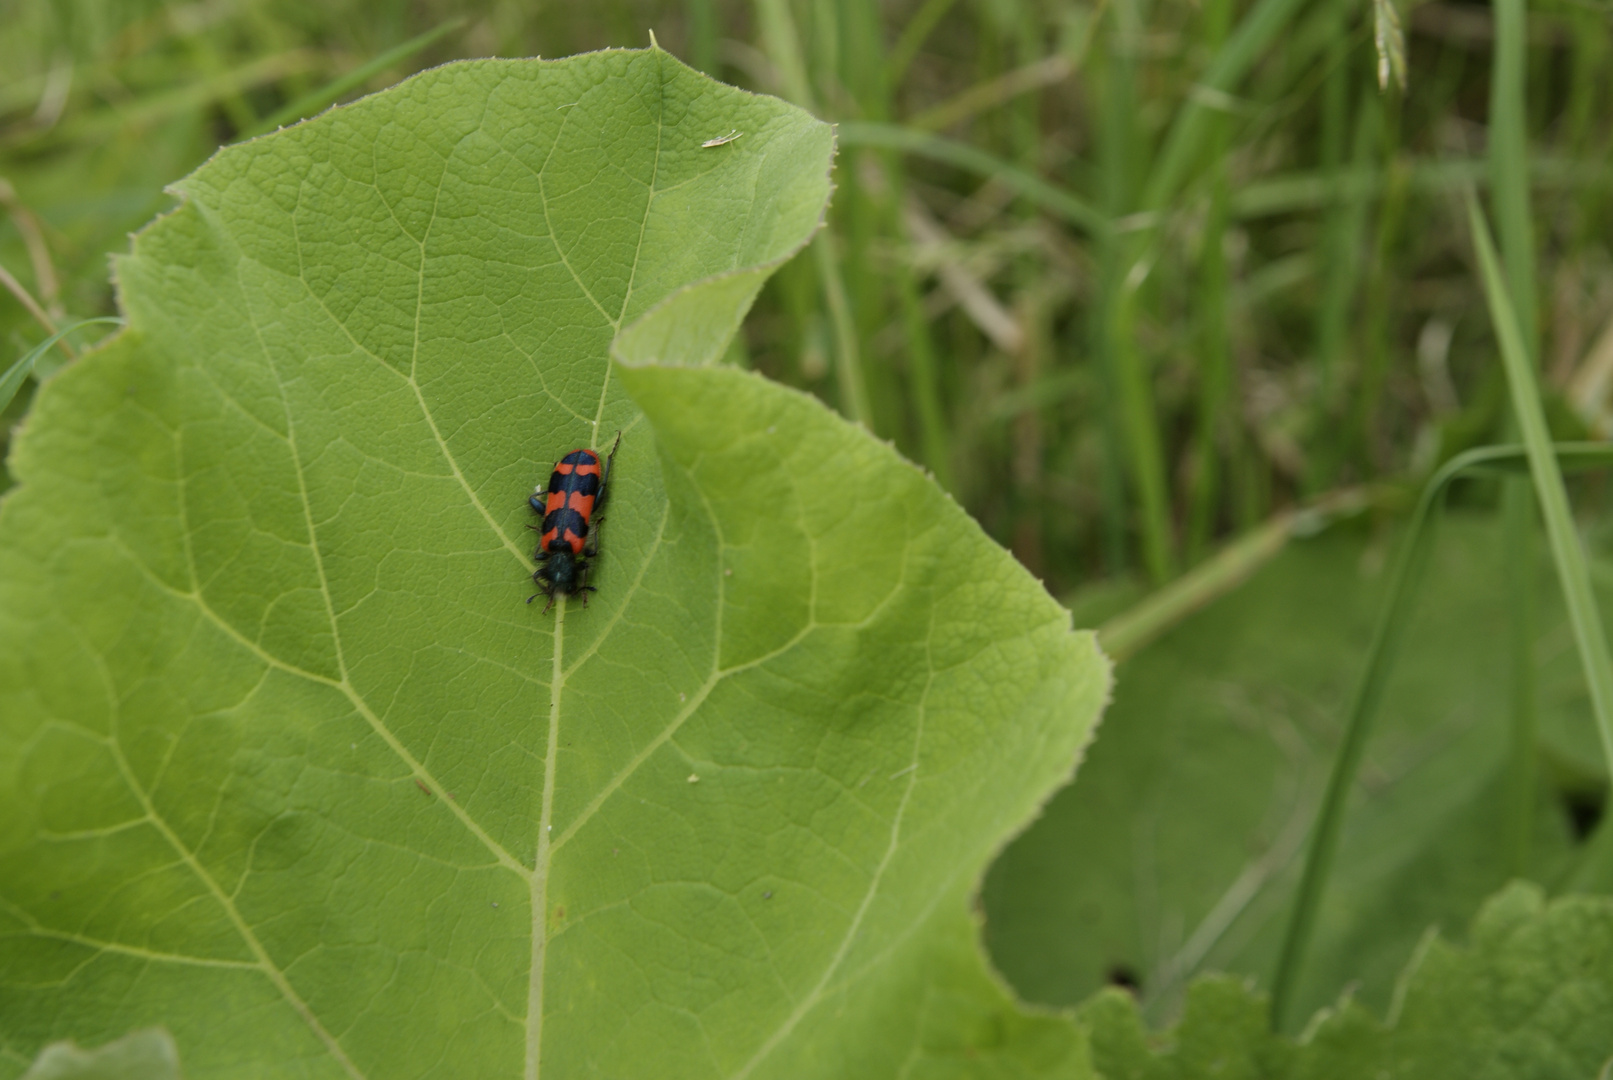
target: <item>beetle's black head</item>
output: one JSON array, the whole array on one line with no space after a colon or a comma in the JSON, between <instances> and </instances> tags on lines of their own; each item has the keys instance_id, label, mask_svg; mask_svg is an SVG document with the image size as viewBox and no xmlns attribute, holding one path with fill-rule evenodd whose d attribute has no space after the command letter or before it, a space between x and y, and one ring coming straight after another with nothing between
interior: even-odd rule
<instances>
[{"instance_id":1,"label":"beetle's black head","mask_svg":"<svg viewBox=\"0 0 1613 1080\"><path fill-rule=\"evenodd\" d=\"M568 548L548 552L543 564L534 574L534 579L545 585L545 592L552 596L558 594L569 594L577 590L580 580L581 563Z\"/></svg>"}]
</instances>

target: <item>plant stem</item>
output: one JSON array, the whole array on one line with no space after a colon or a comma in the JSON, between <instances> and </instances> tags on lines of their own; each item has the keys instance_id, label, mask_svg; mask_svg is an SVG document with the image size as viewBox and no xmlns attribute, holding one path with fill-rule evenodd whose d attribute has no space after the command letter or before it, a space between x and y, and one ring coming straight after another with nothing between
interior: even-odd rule
<instances>
[{"instance_id":1,"label":"plant stem","mask_svg":"<svg viewBox=\"0 0 1613 1080\"><path fill-rule=\"evenodd\" d=\"M1536 700L1537 684L1533 655L1536 627L1536 517L1527 479L1518 478L1503 480L1503 561L1507 589L1508 635L1511 687L1509 706L1510 746L1507 767L1506 845L1510 874L1524 877L1529 869L1534 810L1537 761L1536 732Z\"/></svg>"},{"instance_id":2,"label":"plant stem","mask_svg":"<svg viewBox=\"0 0 1613 1080\"><path fill-rule=\"evenodd\" d=\"M311 93L289 103L239 135L243 139L267 133L287 124L300 120L330 105L348 93L362 86L377 74L399 63L464 25L467 19L461 17L449 20L376 56L364 64Z\"/></svg>"},{"instance_id":3,"label":"plant stem","mask_svg":"<svg viewBox=\"0 0 1613 1080\"><path fill-rule=\"evenodd\" d=\"M1117 425L1123 441L1125 466L1135 500L1144 565L1153 583L1160 586L1175 573L1162 437L1145 358L1136 338L1139 292L1147 275L1147 246L1134 238L1110 235L1105 246L1102 318L1104 326L1103 357L1108 366L1118 412ZM1135 58L1141 30L1138 0L1118 0L1109 6L1112 23L1105 74L1099 148L1107 214L1113 221L1134 208L1134 176L1137 164Z\"/></svg>"},{"instance_id":4,"label":"plant stem","mask_svg":"<svg viewBox=\"0 0 1613 1080\"><path fill-rule=\"evenodd\" d=\"M1502 263L1509 299L1517 318L1526 364L1531 373L1539 369L1534 240L1530 207L1526 101L1527 55L1525 0L1495 0L1496 38L1492 56L1488 159L1491 194L1501 232ZM1506 788L1508 793L1507 844L1513 873L1523 873L1527 867L1534 798L1536 722L1534 647L1535 512L1524 480L1504 481L1502 508L1509 610L1508 631L1512 688L1510 707L1511 748ZM1506 425L1513 438L1519 429L1514 421Z\"/></svg>"},{"instance_id":5,"label":"plant stem","mask_svg":"<svg viewBox=\"0 0 1613 1080\"><path fill-rule=\"evenodd\" d=\"M717 45L717 17L714 0L687 0L687 46L691 65L713 77L718 76Z\"/></svg>"},{"instance_id":6,"label":"plant stem","mask_svg":"<svg viewBox=\"0 0 1613 1080\"><path fill-rule=\"evenodd\" d=\"M1213 119L1209 150L1212 179L1211 200L1200 251L1200 281L1196 296L1196 329L1203 357L1198 386L1198 407L1186 542L1187 564L1194 565L1210 542L1218 503L1221 441L1227 434L1226 407L1231 380L1231 351L1226 314L1228 303L1228 267L1224 241L1230 217L1231 187L1227 164L1231 132L1229 116L1221 115ZM1231 0L1213 0L1204 7L1204 36L1207 47L1217 50L1225 40L1231 20Z\"/></svg>"},{"instance_id":7,"label":"plant stem","mask_svg":"<svg viewBox=\"0 0 1613 1080\"><path fill-rule=\"evenodd\" d=\"M54 343L71 359L76 358L76 352L44 309L24 286L2 266L0 266L0 286L8 290L51 337Z\"/></svg>"},{"instance_id":8,"label":"plant stem","mask_svg":"<svg viewBox=\"0 0 1613 1080\"><path fill-rule=\"evenodd\" d=\"M1230 543L1208 559L1103 623L1098 632L1101 647L1116 662L1124 661L1191 614L1236 588L1280 553L1294 535L1313 535L1332 518L1361 510L1367 499L1360 489L1344 489L1321 498L1303 510L1285 510Z\"/></svg>"},{"instance_id":9,"label":"plant stem","mask_svg":"<svg viewBox=\"0 0 1613 1080\"><path fill-rule=\"evenodd\" d=\"M873 432L874 425L862 369L857 331L841 274L833 232L825 227L817 236L811 245L821 285L829 308L835 339L836 376L842 408L849 417Z\"/></svg>"},{"instance_id":10,"label":"plant stem","mask_svg":"<svg viewBox=\"0 0 1613 1080\"><path fill-rule=\"evenodd\" d=\"M1102 235L1110 229L1110 218L1072 192L987 152L961 142L892 124L865 122L846 122L837 125L837 142L843 147L867 146L896 150L928 158L997 181L1044 210L1093 235Z\"/></svg>"}]
</instances>

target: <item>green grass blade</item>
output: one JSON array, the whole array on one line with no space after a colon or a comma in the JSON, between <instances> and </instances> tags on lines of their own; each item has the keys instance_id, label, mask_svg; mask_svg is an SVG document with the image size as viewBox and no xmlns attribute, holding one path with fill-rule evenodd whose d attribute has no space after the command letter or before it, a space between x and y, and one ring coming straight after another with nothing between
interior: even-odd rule
<instances>
[{"instance_id":1,"label":"green grass blade","mask_svg":"<svg viewBox=\"0 0 1613 1080\"><path fill-rule=\"evenodd\" d=\"M848 122L837 125L837 140L841 147L874 147L896 150L942 162L983 177L994 179L1036 206L1094 235L1104 235L1111 229L1108 217L1074 194L994 155L958 141L896 125L864 122Z\"/></svg>"},{"instance_id":2,"label":"green grass blade","mask_svg":"<svg viewBox=\"0 0 1613 1080\"><path fill-rule=\"evenodd\" d=\"M1530 164L1526 108L1526 42L1524 0L1498 0L1495 5L1496 39L1492 60L1489 114L1488 178L1500 233L1503 271L1529 369L1538 369L1539 345L1536 310L1535 249L1530 202ZM1517 866L1525 865L1534 800L1535 753L1534 588L1534 551L1535 515L1529 492L1517 480L1505 486L1503 505L1510 614L1508 627L1512 670L1512 752L1509 758L1508 844Z\"/></svg>"},{"instance_id":3,"label":"green grass blade","mask_svg":"<svg viewBox=\"0 0 1613 1080\"><path fill-rule=\"evenodd\" d=\"M1315 403L1320 444L1310 456L1310 483L1321 488L1330 485L1346 449L1339 419L1348 414L1350 374L1344 370L1349 358L1349 336L1362 278L1360 263L1372 195L1363 185L1345 194L1336 173L1333 178L1339 197L1328 205L1322 228L1322 282L1320 299L1315 313L1314 328L1319 384ZM1380 113L1371 98L1375 90L1362 88L1350 142L1350 162L1353 172L1370 168L1378 143ZM1331 122L1338 130L1330 131L1342 144L1348 109L1337 103L1340 115ZM1341 99L1348 87L1337 90Z\"/></svg>"},{"instance_id":4,"label":"green grass blade","mask_svg":"<svg viewBox=\"0 0 1613 1080\"><path fill-rule=\"evenodd\" d=\"M1497 0L1494 6L1496 37L1492 58L1489 115L1488 177L1501 234L1502 264L1529 371L1538 369L1539 346L1535 293L1535 249L1530 206L1530 167L1526 109L1526 68L1525 0ZM1510 659L1512 669L1511 734L1508 787L1507 840L1515 869L1526 867L1534 802L1536 720L1534 536L1537 524L1529 493L1520 480L1505 484L1502 509L1508 579ZM1516 425L1508 423L1509 434L1516 438Z\"/></svg>"},{"instance_id":5,"label":"green grass blade","mask_svg":"<svg viewBox=\"0 0 1613 1080\"><path fill-rule=\"evenodd\" d=\"M1232 212L1236 219L1249 220L1324 208L1339 200L1378 198L1390 179L1384 169L1356 166L1331 179L1325 172L1300 171L1254 180L1240 187L1233 197ZM1613 170L1599 161L1532 155L1529 179L1533 188L1540 191L1574 191L1600 196L1613 187ZM1406 180L1411 191L1421 195L1443 194L1475 187L1487 188L1493 180L1486 161L1456 158L1411 163Z\"/></svg>"},{"instance_id":6,"label":"green grass blade","mask_svg":"<svg viewBox=\"0 0 1613 1080\"><path fill-rule=\"evenodd\" d=\"M1030 62L1004 74L975 84L941 103L909 117L906 122L910 128L925 131L941 131L954 127L1022 96L1057 84L1067 79L1075 69L1075 63L1065 54L1056 53Z\"/></svg>"},{"instance_id":7,"label":"green grass blade","mask_svg":"<svg viewBox=\"0 0 1613 1080\"><path fill-rule=\"evenodd\" d=\"M1502 520L1507 602L1509 661L1511 667L1510 746L1507 761L1506 847L1510 853L1511 872L1518 876L1527 876L1533 829L1538 759L1537 740L1537 677L1535 665L1535 647L1538 632L1536 574L1538 565L1536 517L1527 481L1521 478L1506 481L1503 489Z\"/></svg>"},{"instance_id":8,"label":"green grass blade","mask_svg":"<svg viewBox=\"0 0 1613 1080\"><path fill-rule=\"evenodd\" d=\"M1463 475L1516 475L1524 466L1533 469L1537 454L1542 451L1562 492L1558 457L1575 469L1613 466L1613 446L1605 444L1543 442L1538 447L1498 446L1476 448L1451 459L1428 482L1410 521L1397 560L1390 586L1370 643L1363 671L1353 694L1323 799L1308 842L1303 870L1274 976L1271 1003L1273 1028L1283 1031L1289 1024L1299 978L1335 857L1346 807L1383 694L1399 652L1431 545L1430 518L1452 481Z\"/></svg>"},{"instance_id":9,"label":"green grass blade","mask_svg":"<svg viewBox=\"0 0 1613 1080\"><path fill-rule=\"evenodd\" d=\"M828 309L834 336L835 368L842 412L869 430L874 430L873 416L861 362L858 332L847 293L834 234L825 226L811 244L816 273ZM817 108L806 58L787 0L756 0L755 9L765 51L779 72L787 98L811 112Z\"/></svg>"},{"instance_id":10,"label":"green grass blade","mask_svg":"<svg viewBox=\"0 0 1613 1080\"><path fill-rule=\"evenodd\" d=\"M124 325L124 319L113 317L96 317L76 322L58 331L31 349L0 376L0 411L4 411L16 397L28 375L32 373L39 359L53 346L77 330L87 325L106 324Z\"/></svg>"},{"instance_id":11,"label":"green grass blade","mask_svg":"<svg viewBox=\"0 0 1613 1080\"><path fill-rule=\"evenodd\" d=\"M1575 527L1562 477L1551 443L1533 367L1488 227L1474 197L1469 195L1469 219L1484 286L1507 377L1516 418L1529 454L1531 471L1551 550L1588 684L1604 755L1613 773L1613 665L1609 658L1606 635L1596 604L1585 555Z\"/></svg>"},{"instance_id":12,"label":"green grass blade","mask_svg":"<svg viewBox=\"0 0 1613 1080\"><path fill-rule=\"evenodd\" d=\"M378 73L417 53L439 39L464 25L467 19L459 17L447 21L375 57L366 63L312 92L287 104L249 130L241 133L241 139L258 136L316 113L367 82Z\"/></svg>"},{"instance_id":13,"label":"green grass blade","mask_svg":"<svg viewBox=\"0 0 1613 1080\"><path fill-rule=\"evenodd\" d=\"M1495 0L1496 39L1489 106L1489 168L1492 200L1503 258L1502 267L1526 356L1538 355L1538 325L1536 297L1534 235L1530 203L1530 161L1526 109L1526 42L1524 0Z\"/></svg>"},{"instance_id":14,"label":"green grass blade","mask_svg":"<svg viewBox=\"0 0 1613 1080\"><path fill-rule=\"evenodd\" d=\"M1232 591L1278 555L1295 535L1312 536L1333 519L1361 510L1366 500L1360 489L1344 489L1326 496L1304 510L1284 510L1253 530L1231 542L1197 566L1120 613L1104 621L1098 632L1103 651L1117 663L1123 662L1197 610Z\"/></svg>"},{"instance_id":15,"label":"green grass blade","mask_svg":"<svg viewBox=\"0 0 1613 1080\"><path fill-rule=\"evenodd\" d=\"M1102 302L1096 316L1103 328L1101 362L1107 365L1129 489L1135 503L1136 523L1144 564L1154 586L1162 585L1176 573L1169 488L1160 415L1154 397L1149 358L1137 338L1139 292L1147 278L1155 228L1141 234L1109 234L1099 256ZM1137 68L1142 28L1139 0L1122 0L1110 8L1096 87L1100 104L1096 125L1095 152L1097 172L1101 177L1105 212L1117 221L1137 210L1136 180L1144 150L1145 133L1139 129Z\"/></svg>"},{"instance_id":16,"label":"green grass blade","mask_svg":"<svg viewBox=\"0 0 1613 1080\"><path fill-rule=\"evenodd\" d=\"M763 50L778 72L783 96L811 112L817 112L815 97L799 35L787 0L755 0L756 21Z\"/></svg>"},{"instance_id":17,"label":"green grass blade","mask_svg":"<svg viewBox=\"0 0 1613 1080\"><path fill-rule=\"evenodd\" d=\"M687 0L686 8L688 59L691 65L714 77L720 75L717 55L718 19L714 0Z\"/></svg>"},{"instance_id":18,"label":"green grass blade","mask_svg":"<svg viewBox=\"0 0 1613 1080\"><path fill-rule=\"evenodd\" d=\"M1304 4L1304 0L1258 0L1241 21L1226 44L1218 51L1198 85L1206 90L1230 93L1278 34ZM1188 101L1174 120L1146 185L1141 202L1142 209L1157 209L1165 205L1175 193L1199 155L1199 151L1210 132L1210 120L1216 112L1198 95Z\"/></svg>"},{"instance_id":19,"label":"green grass blade","mask_svg":"<svg viewBox=\"0 0 1613 1080\"><path fill-rule=\"evenodd\" d=\"M957 492L951 468L949 430L940 396L938 362L919 290L919 285L911 266L904 264L897 269L897 286L907 345L907 355L914 407L919 422L920 440L925 463L942 487L953 494Z\"/></svg>"},{"instance_id":20,"label":"green grass blade","mask_svg":"<svg viewBox=\"0 0 1613 1080\"><path fill-rule=\"evenodd\" d=\"M1109 294L1113 306L1106 317L1110 327L1108 339L1120 411L1120 424L1126 440L1127 465L1136 491L1144 563L1154 584L1161 585L1173 577L1176 571L1164 442L1149 369L1135 334L1139 299L1129 280L1122 280Z\"/></svg>"},{"instance_id":21,"label":"green grass blade","mask_svg":"<svg viewBox=\"0 0 1613 1080\"><path fill-rule=\"evenodd\" d=\"M1152 264L1159 231L1151 227L1122 243L1117 288L1109 294L1108 339L1126 435L1129 467L1139 504L1139 525L1146 564L1155 583L1164 583L1175 571L1162 434L1141 347L1137 339L1138 291ZM1149 214L1165 207L1181 187L1190 169L1202 160L1217 112L1204 103L1202 94L1190 98L1177 114L1143 186L1141 199L1131 207ZM1228 93L1239 83L1273 39L1301 7L1303 0L1258 0L1211 61L1199 84L1203 89ZM1104 98L1104 128L1119 131L1135 123L1127 44L1124 40L1108 59L1112 79ZM1117 33L1123 32L1122 19L1128 8L1116 7Z\"/></svg>"},{"instance_id":22,"label":"green grass blade","mask_svg":"<svg viewBox=\"0 0 1613 1080\"><path fill-rule=\"evenodd\" d=\"M120 103L89 111L40 133L25 125L10 125L0 133L0 150L9 151L22 144L36 151L72 143L105 142L142 133L180 116L206 108L232 95L303 73L315 67L318 57L313 50L298 48L252 60L213 75L205 75L175 89L145 94L126 104Z\"/></svg>"},{"instance_id":23,"label":"green grass blade","mask_svg":"<svg viewBox=\"0 0 1613 1080\"><path fill-rule=\"evenodd\" d=\"M861 362L859 339L849 300L846 293L833 234L825 227L811 244L820 281L828 306L835 339L836 376L843 413L871 431L876 430Z\"/></svg>"},{"instance_id":24,"label":"green grass blade","mask_svg":"<svg viewBox=\"0 0 1613 1080\"><path fill-rule=\"evenodd\" d=\"M956 0L926 0L923 6L910 18L892 49L887 64L887 76L892 86L898 85L930 34L955 4Z\"/></svg>"}]
</instances>

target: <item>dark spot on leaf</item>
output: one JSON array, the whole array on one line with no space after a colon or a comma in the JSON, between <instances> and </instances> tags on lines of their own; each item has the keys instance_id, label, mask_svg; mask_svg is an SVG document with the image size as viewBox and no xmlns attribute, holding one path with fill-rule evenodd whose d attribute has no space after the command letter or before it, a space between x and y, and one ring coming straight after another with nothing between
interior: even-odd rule
<instances>
[{"instance_id":1,"label":"dark spot on leaf","mask_svg":"<svg viewBox=\"0 0 1613 1080\"><path fill-rule=\"evenodd\" d=\"M555 910L555 917L557 921L564 920L566 914L564 906L557 906Z\"/></svg>"},{"instance_id":2,"label":"dark spot on leaf","mask_svg":"<svg viewBox=\"0 0 1613 1080\"><path fill-rule=\"evenodd\" d=\"M415 777L414 781L415 785L424 793L429 797L432 797L432 792L424 783Z\"/></svg>"},{"instance_id":3,"label":"dark spot on leaf","mask_svg":"<svg viewBox=\"0 0 1613 1080\"><path fill-rule=\"evenodd\" d=\"M1134 969L1128 965L1121 963L1111 965L1105 977L1105 981L1110 985L1123 988L1134 993L1140 991L1141 987L1140 977Z\"/></svg>"},{"instance_id":4,"label":"dark spot on leaf","mask_svg":"<svg viewBox=\"0 0 1613 1080\"><path fill-rule=\"evenodd\" d=\"M1575 788L1561 790L1560 795L1564 810L1576 840L1585 840L1601 821L1606 806L1607 790L1602 788Z\"/></svg>"}]
</instances>

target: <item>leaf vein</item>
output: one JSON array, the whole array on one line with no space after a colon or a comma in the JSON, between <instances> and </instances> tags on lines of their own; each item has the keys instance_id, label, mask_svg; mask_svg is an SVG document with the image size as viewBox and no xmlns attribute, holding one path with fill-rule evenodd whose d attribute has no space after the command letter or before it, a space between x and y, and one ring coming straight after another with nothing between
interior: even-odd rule
<instances>
[{"instance_id":1,"label":"leaf vein","mask_svg":"<svg viewBox=\"0 0 1613 1080\"><path fill-rule=\"evenodd\" d=\"M355 1080L364 1080L363 1074L350 1059L335 1036L328 1031L291 984L285 973L278 968L231 898L157 811L148 794L138 782L117 738L114 720L114 736L109 743L109 749L125 784L150 818L154 827L213 897L257 961L256 965L347 1074Z\"/></svg>"},{"instance_id":2,"label":"leaf vein","mask_svg":"<svg viewBox=\"0 0 1613 1080\"><path fill-rule=\"evenodd\" d=\"M414 774L438 790L446 790L423 764L410 753L374 712L350 681L343 654L339 625L327 579L307 488L305 471L297 441L295 424L280 372L262 338L255 316L249 312L248 318L264 362L275 382L286 420L286 442L296 477L311 551L331 631L339 679L320 676L316 680L340 691L359 714ZM456 801L439 800L505 867L525 877L527 870L475 822ZM187 481L181 437L176 432L176 473L180 490L181 528L187 560L194 584L196 575L185 496ZM288 671L310 677L313 673L282 664ZM253 651L263 659L271 655L254 644ZM243 642L248 639L230 629L233 637ZM193 595L199 605L203 603L199 589ZM223 627L228 624L215 616L213 620Z\"/></svg>"},{"instance_id":3,"label":"leaf vein","mask_svg":"<svg viewBox=\"0 0 1613 1080\"><path fill-rule=\"evenodd\" d=\"M733 1074L732 1080L743 1080L783 1042L812 1008L817 1004L847 956L877 893L884 876L899 846L903 821L919 774L919 759L924 736L928 697L937 673L933 663L932 648L935 623L932 608L925 644L927 679L919 700L911 760L902 797L893 818L886 850L872 876L867 890L830 961L817 982L791 1013L740 1070Z\"/></svg>"}]
</instances>

